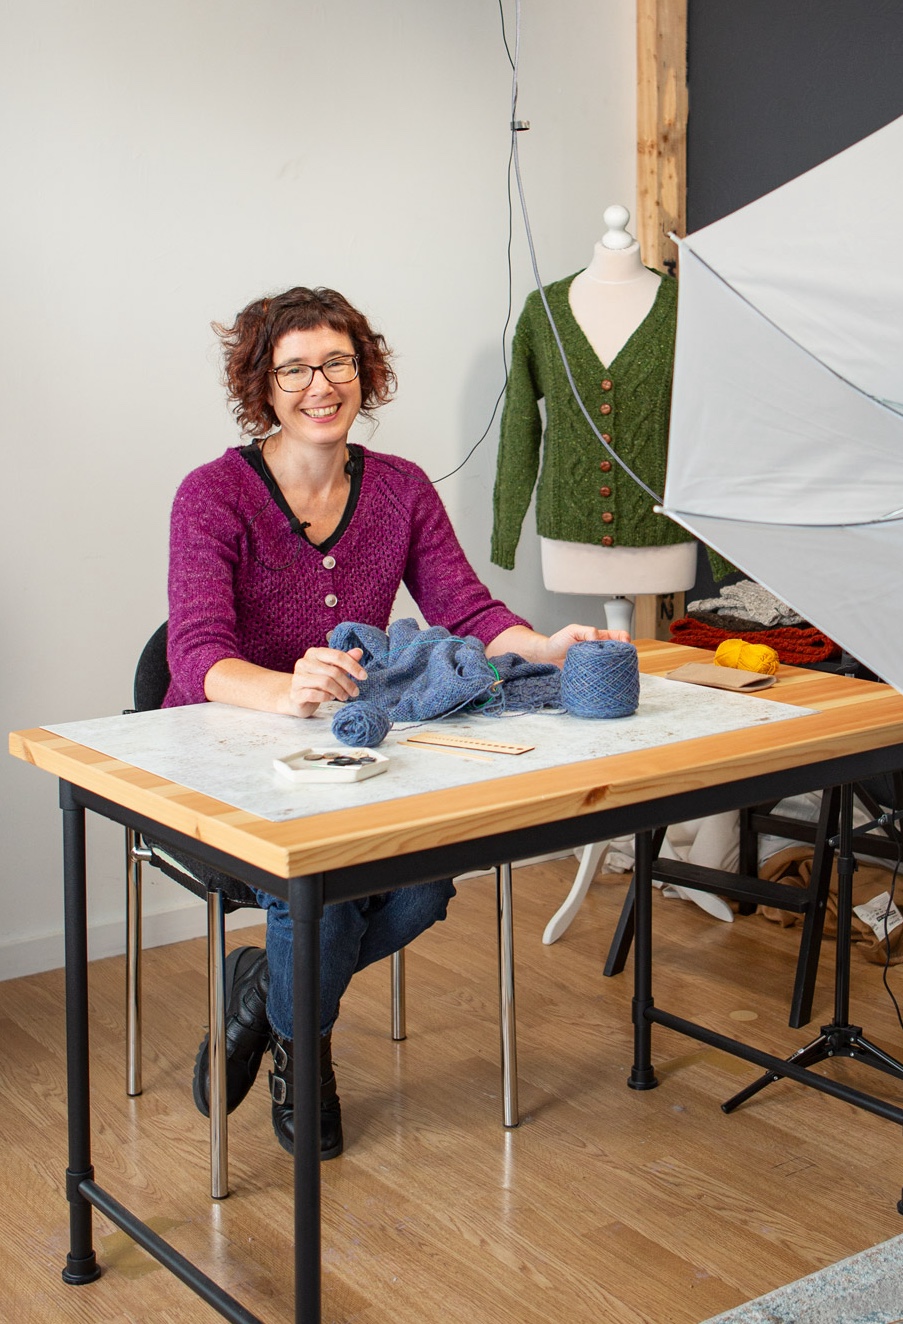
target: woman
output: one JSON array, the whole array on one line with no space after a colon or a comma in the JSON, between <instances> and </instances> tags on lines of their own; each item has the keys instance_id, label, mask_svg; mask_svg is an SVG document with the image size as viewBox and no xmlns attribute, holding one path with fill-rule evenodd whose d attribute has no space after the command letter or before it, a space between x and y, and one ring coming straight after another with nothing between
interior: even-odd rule
<instances>
[{"instance_id":1,"label":"woman","mask_svg":"<svg viewBox=\"0 0 903 1324\"><path fill-rule=\"evenodd\" d=\"M530 660L560 663L573 641L612 637L604 631L574 625L546 638L492 597L468 564L432 483L414 463L348 442L353 422L390 400L396 383L385 341L341 295L332 290L299 288L249 303L231 327L214 326L224 345L227 386L242 433L256 439L189 474L178 491L173 508L169 586L169 661L172 679L165 706L212 700L307 718L325 701L354 699L365 676L359 649L342 652L329 646L330 632L343 620L386 628L397 590L404 581L428 622L481 640L489 657L513 651ZM282 1146L292 1151L292 929L287 903L261 892L257 900L267 911L267 953L248 947L232 953L227 964L227 1106L231 1112L250 1090L268 1043L273 1045L273 1127ZM331 1056L331 1035L342 995L354 972L402 947L444 915L455 889L449 879L325 908L321 929L321 1156L330 1159L343 1150L341 1117ZM194 1096L202 1112L208 1109L207 1041L203 1041L196 1066Z\"/></svg>"}]
</instances>

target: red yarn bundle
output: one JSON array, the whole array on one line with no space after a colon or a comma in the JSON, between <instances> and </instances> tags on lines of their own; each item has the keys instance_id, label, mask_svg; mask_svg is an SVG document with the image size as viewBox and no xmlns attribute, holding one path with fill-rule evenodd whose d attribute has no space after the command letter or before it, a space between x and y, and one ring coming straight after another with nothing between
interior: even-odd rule
<instances>
[{"instance_id":1,"label":"red yarn bundle","mask_svg":"<svg viewBox=\"0 0 903 1324\"><path fill-rule=\"evenodd\" d=\"M782 627L744 632L736 630L723 630L688 616L671 623L670 632L674 642L700 648L714 650L725 640L738 638L752 644L764 644L774 649L783 664L804 666L840 655L841 648L821 632L813 627Z\"/></svg>"}]
</instances>

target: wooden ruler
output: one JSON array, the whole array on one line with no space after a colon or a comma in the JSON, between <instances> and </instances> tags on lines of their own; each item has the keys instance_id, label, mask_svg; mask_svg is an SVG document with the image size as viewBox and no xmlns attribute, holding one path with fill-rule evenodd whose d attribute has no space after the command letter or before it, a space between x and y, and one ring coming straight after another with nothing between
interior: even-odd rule
<instances>
[{"instance_id":1,"label":"wooden ruler","mask_svg":"<svg viewBox=\"0 0 903 1324\"><path fill-rule=\"evenodd\" d=\"M426 731L407 735L405 743L414 744L444 746L452 748L472 750L488 753L495 753L511 755L518 755L533 749L533 745L512 744L447 733Z\"/></svg>"}]
</instances>

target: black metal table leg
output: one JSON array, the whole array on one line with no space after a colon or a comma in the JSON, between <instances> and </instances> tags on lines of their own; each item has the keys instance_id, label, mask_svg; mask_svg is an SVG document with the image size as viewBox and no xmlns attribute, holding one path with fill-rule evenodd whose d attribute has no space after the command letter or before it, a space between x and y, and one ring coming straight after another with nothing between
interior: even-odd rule
<instances>
[{"instance_id":1,"label":"black metal table leg","mask_svg":"<svg viewBox=\"0 0 903 1324\"><path fill-rule=\"evenodd\" d=\"M60 781L60 806L63 812L67 1077L68 1140L69 1156L66 1177L66 1191L70 1209L70 1246L62 1276L67 1284L81 1284L95 1281L101 1273L93 1247L92 1206L79 1190L82 1181L92 1181L94 1174L91 1159L87 944L85 828L85 811L75 802L69 782Z\"/></svg>"},{"instance_id":2,"label":"black metal table leg","mask_svg":"<svg viewBox=\"0 0 903 1324\"><path fill-rule=\"evenodd\" d=\"M653 840L652 831L637 833L635 841L635 898L634 907L635 923L634 956L635 975L632 1014L634 1026L634 1061L628 1083L630 1088L640 1090L655 1088L658 1084L651 1061L651 1024L646 1012L653 1007L651 947L651 919Z\"/></svg>"},{"instance_id":3,"label":"black metal table leg","mask_svg":"<svg viewBox=\"0 0 903 1324\"><path fill-rule=\"evenodd\" d=\"M824 789L815 838L810 886L814 893L804 920L789 1020L790 1028L800 1028L809 1023L811 1017L829 893L832 867L835 852L829 840L836 832L839 819L841 788L837 786Z\"/></svg>"},{"instance_id":4,"label":"black metal table leg","mask_svg":"<svg viewBox=\"0 0 903 1324\"><path fill-rule=\"evenodd\" d=\"M293 926L294 1114L295 1294L295 1324L319 1324L321 1315L320 1132L320 1079L319 1056L320 1018L320 926L323 890L322 875L292 879L289 884L289 900Z\"/></svg>"}]
</instances>

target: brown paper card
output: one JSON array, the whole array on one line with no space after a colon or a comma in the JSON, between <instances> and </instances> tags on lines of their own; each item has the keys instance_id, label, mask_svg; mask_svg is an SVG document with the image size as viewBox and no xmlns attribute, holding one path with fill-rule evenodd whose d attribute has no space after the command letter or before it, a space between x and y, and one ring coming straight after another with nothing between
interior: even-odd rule
<instances>
[{"instance_id":1,"label":"brown paper card","mask_svg":"<svg viewBox=\"0 0 903 1324\"><path fill-rule=\"evenodd\" d=\"M713 664L687 663L666 674L669 679L733 691L746 692L755 692L772 686L777 678L773 675L769 675L732 668L726 668Z\"/></svg>"}]
</instances>

